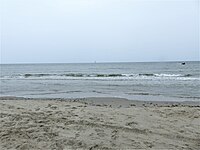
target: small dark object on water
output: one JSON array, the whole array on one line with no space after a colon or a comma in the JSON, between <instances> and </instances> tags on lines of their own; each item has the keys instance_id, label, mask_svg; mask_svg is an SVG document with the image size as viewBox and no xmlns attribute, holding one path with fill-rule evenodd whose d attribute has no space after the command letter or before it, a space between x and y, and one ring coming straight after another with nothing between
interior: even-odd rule
<instances>
[{"instance_id":1,"label":"small dark object on water","mask_svg":"<svg viewBox=\"0 0 200 150\"><path fill-rule=\"evenodd\" d=\"M180 64L184 65L187 63L183 62Z\"/></svg>"}]
</instances>

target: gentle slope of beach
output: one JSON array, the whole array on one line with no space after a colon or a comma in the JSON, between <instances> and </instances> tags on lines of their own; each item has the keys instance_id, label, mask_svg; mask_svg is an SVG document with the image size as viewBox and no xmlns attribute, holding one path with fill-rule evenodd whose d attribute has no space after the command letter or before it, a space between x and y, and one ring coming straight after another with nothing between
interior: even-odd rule
<instances>
[{"instance_id":1,"label":"gentle slope of beach","mask_svg":"<svg viewBox=\"0 0 200 150\"><path fill-rule=\"evenodd\" d=\"M39 149L43 150L48 149L75 149L79 148L84 149L165 149L199 149L200 145L200 108L199 103L179 103L145 102L129 101L125 99L105 98L95 98L66 100L58 99L51 100L29 99L6 97L1 97L0 104L0 149L20 149L24 150L31 149Z\"/></svg>"}]
</instances>

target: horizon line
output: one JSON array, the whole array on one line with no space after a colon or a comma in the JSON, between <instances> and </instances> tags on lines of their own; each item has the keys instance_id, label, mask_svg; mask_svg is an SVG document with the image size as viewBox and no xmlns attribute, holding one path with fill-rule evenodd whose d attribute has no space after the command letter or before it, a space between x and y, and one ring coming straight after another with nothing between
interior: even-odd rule
<instances>
[{"instance_id":1,"label":"horizon line","mask_svg":"<svg viewBox=\"0 0 200 150\"><path fill-rule=\"evenodd\" d=\"M170 62L181 62L179 63L184 62L199 62L200 60L171 60L169 61L134 61L132 62L128 61L124 61L120 62L119 60L119 62L115 61L111 62L101 61L97 62L99 61L89 62L27 62L17 63L19 62L15 63L0 63L0 65L21 65L26 64L24 65L29 64L98 64L113 63L157 63L161 62L165 63Z\"/></svg>"}]
</instances>

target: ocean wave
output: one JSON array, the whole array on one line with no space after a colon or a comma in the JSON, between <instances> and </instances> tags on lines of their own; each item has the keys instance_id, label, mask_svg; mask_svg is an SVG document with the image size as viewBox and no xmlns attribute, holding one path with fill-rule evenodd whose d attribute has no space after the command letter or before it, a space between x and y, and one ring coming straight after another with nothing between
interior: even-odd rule
<instances>
[{"instance_id":1,"label":"ocean wave","mask_svg":"<svg viewBox=\"0 0 200 150\"><path fill-rule=\"evenodd\" d=\"M37 74L30 74L18 75L20 76L24 76L25 78L34 77L38 77L55 76L60 76L64 77L62 76L69 77L134 77L139 76L156 77L190 77L193 75L189 74L184 75L180 74L153 74L149 73L141 74L90 74L76 73L60 74L48 74L41 73Z\"/></svg>"},{"instance_id":2,"label":"ocean wave","mask_svg":"<svg viewBox=\"0 0 200 150\"><path fill-rule=\"evenodd\" d=\"M147 79L168 79L187 80L200 80L200 78L198 77L193 77L192 74L169 74L159 73L161 74L149 73L131 74L119 74L115 73L111 74L98 74L94 73L90 74L82 73L69 73L65 74L47 73L27 73L25 74L21 74L9 76L4 76L0 78L3 79L35 79L58 80L66 80L64 79L72 80L76 79L87 80L95 79L100 80L106 79L107 80L112 80L110 79L117 80L122 80Z\"/></svg>"},{"instance_id":3,"label":"ocean wave","mask_svg":"<svg viewBox=\"0 0 200 150\"><path fill-rule=\"evenodd\" d=\"M178 74L155 74L155 76L162 77L191 77L193 75L189 74L184 74L186 75Z\"/></svg>"},{"instance_id":4,"label":"ocean wave","mask_svg":"<svg viewBox=\"0 0 200 150\"><path fill-rule=\"evenodd\" d=\"M139 74L139 76L157 76L154 74L150 74L147 73L143 74Z\"/></svg>"},{"instance_id":5,"label":"ocean wave","mask_svg":"<svg viewBox=\"0 0 200 150\"><path fill-rule=\"evenodd\" d=\"M185 74L187 75L184 75L184 77L191 77L193 75L189 74Z\"/></svg>"},{"instance_id":6,"label":"ocean wave","mask_svg":"<svg viewBox=\"0 0 200 150\"><path fill-rule=\"evenodd\" d=\"M21 75L19 76L24 76L25 78L34 77L46 77L51 76L66 77L120 77L125 75L119 74L89 74L75 73L70 73L68 74L27 74Z\"/></svg>"}]
</instances>

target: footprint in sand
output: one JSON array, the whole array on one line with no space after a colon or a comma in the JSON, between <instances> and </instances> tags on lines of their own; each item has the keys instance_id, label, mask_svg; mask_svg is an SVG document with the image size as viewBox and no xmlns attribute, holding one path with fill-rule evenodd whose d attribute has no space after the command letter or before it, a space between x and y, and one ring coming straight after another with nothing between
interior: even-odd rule
<instances>
[{"instance_id":1,"label":"footprint in sand","mask_svg":"<svg viewBox=\"0 0 200 150\"><path fill-rule=\"evenodd\" d=\"M50 108L53 110L55 110L59 107L56 106L52 106Z\"/></svg>"},{"instance_id":2,"label":"footprint in sand","mask_svg":"<svg viewBox=\"0 0 200 150\"><path fill-rule=\"evenodd\" d=\"M111 139L116 140L118 137L118 130L113 130L111 134Z\"/></svg>"},{"instance_id":3,"label":"footprint in sand","mask_svg":"<svg viewBox=\"0 0 200 150\"><path fill-rule=\"evenodd\" d=\"M105 131L101 129L95 129L95 131L96 131L98 136L101 137L105 137L107 135L103 132Z\"/></svg>"},{"instance_id":4,"label":"footprint in sand","mask_svg":"<svg viewBox=\"0 0 200 150\"><path fill-rule=\"evenodd\" d=\"M129 122L125 124L127 125L125 126L130 126L131 127L139 124L136 122Z\"/></svg>"}]
</instances>

